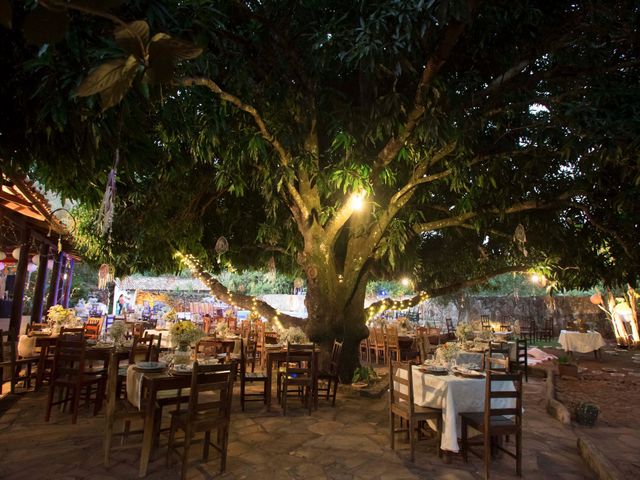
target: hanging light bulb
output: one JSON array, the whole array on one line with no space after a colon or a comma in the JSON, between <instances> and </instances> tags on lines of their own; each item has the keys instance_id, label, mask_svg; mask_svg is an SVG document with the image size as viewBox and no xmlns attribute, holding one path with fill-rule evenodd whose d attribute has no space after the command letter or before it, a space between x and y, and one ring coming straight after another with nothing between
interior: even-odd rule
<instances>
[{"instance_id":1,"label":"hanging light bulb","mask_svg":"<svg viewBox=\"0 0 640 480\"><path fill-rule=\"evenodd\" d=\"M2 261L6 259L6 253L4 251L0 251L0 261Z\"/></svg>"},{"instance_id":2,"label":"hanging light bulb","mask_svg":"<svg viewBox=\"0 0 640 480\"><path fill-rule=\"evenodd\" d=\"M34 263L29 263L27 266L27 271L32 273L33 272L38 269L37 265L33 264Z\"/></svg>"},{"instance_id":3,"label":"hanging light bulb","mask_svg":"<svg viewBox=\"0 0 640 480\"><path fill-rule=\"evenodd\" d=\"M19 260L20 258L20 247L16 247L12 252L12 256L15 260Z\"/></svg>"},{"instance_id":4,"label":"hanging light bulb","mask_svg":"<svg viewBox=\"0 0 640 480\"><path fill-rule=\"evenodd\" d=\"M33 256L31 260L34 265L39 265L40 261L40 256L37 254Z\"/></svg>"}]
</instances>

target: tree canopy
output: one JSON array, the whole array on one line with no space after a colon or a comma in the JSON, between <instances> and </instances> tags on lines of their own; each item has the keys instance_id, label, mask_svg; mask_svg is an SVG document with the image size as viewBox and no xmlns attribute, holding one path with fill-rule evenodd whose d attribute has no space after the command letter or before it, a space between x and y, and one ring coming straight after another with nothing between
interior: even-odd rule
<instances>
[{"instance_id":1,"label":"tree canopy","mask_svg":"<svg viewBox=\"0 0 640 480\"><path fill-rule=\"evenodd\" d=\"M310 317L331 316L314 334L340 331L363 297L366 279L412 275L419 290L432 294L446 293L502 272L540 268L567 286L589 286L596 282L636 282L638 262L638 133L640 129L638 50L638 2L429 0L318 1L143 1L117 2L48 0L13 8L13 29L3 31L3 97L11 99L0 124L3 168L20 168L42 179L46 185L82 202L83 232L90 254L115 264L120 271L176 269L175 250L195 255L205 271L218 272L227 265L265 267L272 256L278 269L303 273L309 282L308 306ZM110 240L89 234L116 149L119 153L115 218ZM54 39L32 25L53 14L59 16ZM218 260L214 247L219 236L227 237L231 249Z\"/></svg>"}]
</instances>

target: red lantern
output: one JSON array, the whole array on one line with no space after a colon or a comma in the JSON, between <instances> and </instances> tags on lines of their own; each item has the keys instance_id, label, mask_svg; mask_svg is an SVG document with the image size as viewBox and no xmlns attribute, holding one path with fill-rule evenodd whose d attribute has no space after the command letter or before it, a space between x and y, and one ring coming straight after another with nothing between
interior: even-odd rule
<instances>
[{"instance_id":1,"label":"red lantern","mask_svg":"<svg viewBox=\"0 0 640 480\"><path fill-rule=\"evenodd\" d=\"M598 292L597 292L590 297L590 302L595 305L601 305L603 302L601 294Z\"/></svg>"}]
</instances>

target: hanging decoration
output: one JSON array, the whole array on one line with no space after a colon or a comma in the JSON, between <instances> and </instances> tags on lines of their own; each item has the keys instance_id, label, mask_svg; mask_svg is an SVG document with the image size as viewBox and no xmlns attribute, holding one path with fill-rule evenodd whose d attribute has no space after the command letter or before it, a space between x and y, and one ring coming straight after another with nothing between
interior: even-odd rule
<instances>
[{"instance_id":1,"label":"hanging decoration","mask_svg":"<svg viewBox=\"0 0 640 480\"><path fill-rule=\"evenodd\" d=\"M40 257L39 254L37 254L32 257L31 262L36 265L39 265L40 261Z\"/></svg>"},{"instance_id":2,"label":"hanging decoration","mask_svg":"<svg viewBox=\"0 0 640 480\"><path fill-rule=\"evenodd\" d=\"M99 232L104 236L108 235L110 240L110 238L115 206L116 184L116 174L119 161L119 148L116 147L114 157L114 165L109 174L107 180L106 187L102 202L97 219Z\"/></svg>"},{"instance_id":3,"label":"hanging decoration","mask_svg":"<svg viewBox=\"0 0 640 480\"><path fill-rule=\"evenodd\" d=\"M227 240L224 236L220 236L217 240L215 246L215 251L217 255L217 263L220 264L221 262L221 256L227 252L229 248L229 244Z\"/></svg>"},{"instance_id":4,"label":"hanging decoration","mask_svg":"<svg viewBox=\"0 0 640 480\"><path fill-rule=\"evenodd\" d=\"M20 247L16 247L12 252L12 256L15 260L19 260L20 258Z\"/></svg>"},{"instance_id":5,"label":"hanging decoration","mask_svg":"<svg viewBox=\"0 0 640 480\"><path fill-rule=\"evenodd\" d=\"M6 253L4 251L0 251L0 261L2 261L6 259Z\"/></svg>"},{"instance_id":6,"label":"hanging decoration","mask_svg":"<svg viewBox=\"0 0 640 480\"><path fill-rule=\"evenodd\" d=\"M37 265L36 265L33 263L29 263L27 266L27 270L30 274L31 273L37 270Z\"/></svg>"},{"instance_id":7,"label":"hanging decoration","mask_svg":"<svg viewBox=\"0 0 640 480\"><path fill-rule=\"evenodd\" d=\"M2 261L0 261L0 271L4 270L5 267L5 263Z\"/></svg>"},{"instance_id":8,"label":"hanging decoration","mask_svg":"<svg viewBox=\"0 0 640 480\"><path fill-rule=\"evenodd\" d=\"M102 264L99 269L98 276L98 289L104 290L108 288L108 284L114 280L114 272L115 274L114 268L106 264Z\"/></svg>"},{"instance_id":9,"label":"hanging decoration","mask_svg":"<svg viewBox=\"0 0 640 480\"><path fill-rule=\"evenodd\" d=\"M529 255L525 247L525 244L527 240L524 226L522 224L518 224L513 235L513 239L521 253L526 257Z\"/></svg>"}]
</instances>

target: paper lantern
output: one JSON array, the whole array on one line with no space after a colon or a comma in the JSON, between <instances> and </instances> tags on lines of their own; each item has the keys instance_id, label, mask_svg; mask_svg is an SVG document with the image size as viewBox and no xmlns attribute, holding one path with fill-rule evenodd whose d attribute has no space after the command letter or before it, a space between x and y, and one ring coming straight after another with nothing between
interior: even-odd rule
<instances>
[{"instance_id":1,"label":"paper lantern","mask_svg":"<svg viewBox=\"0 0 640 480\"><path fill-rule=\"evenodd\" d=\"M595 305L599 305L602 304L602 297L600 293L599 292L595 292L590 298L590 302Z\"/></svg>"},{"instance_id":2,"label":"paper lantern","mask_svg":"<svg viewBox=\"0 0 640 480\"><path fill-rule=\"evenodd\" d=\"M28 273L29 272L33 272L38 269L37 265L33 264L34 263L29 263L27 266Z\"/></svg>"},{"instance_id":3,"label":"paper lantern","mask_svg":"<svg viewBox=\"0 0 640 480\"><path fill-rule=\"evenodd\" d=\"M52 270L54 265L54 260L50 259L51 260L48 260L47 264L47 268L50 270Z\"/></svg>"},{"instance_id":4,"label":"paper lantern","mask_svg":"<svg viewBox=\"0 0 640 480\"><path fill-rule=\"evenodd\" d=\"M33 256L31 260L34 265L39 265L40 261L40 256L37 254Z\"/></svg>"},{"instance_id":5,"label":"paper lantern","mask_svg":"<svg viewBox=\"0 0 640 480\"><path fill-rule=\"evenodd\" d=\"M5 267L5 263L1 261L0 262L0 272L2 269L3 271Z\"/></svg>"},{"instance_id":6,"label":"paper lantern","mask_svg":"<svg viewBox=\"0 0 640 480\"><path fill-rule=\"evenodd\" d=\"M2 261L6 259L6 253L4 251L0 251L0 261Z\"/></svg>"},{"instance_id":7,"label":"paper lantern","mask_svg":"<svg viewBox=\"0 0 640 480\"><path fill-rule=\"evenodd\" d=\"M20 258L20 247L16 247L12 252L12 255L15 260L19 260Z\"/></svg>"}]
</instances>

